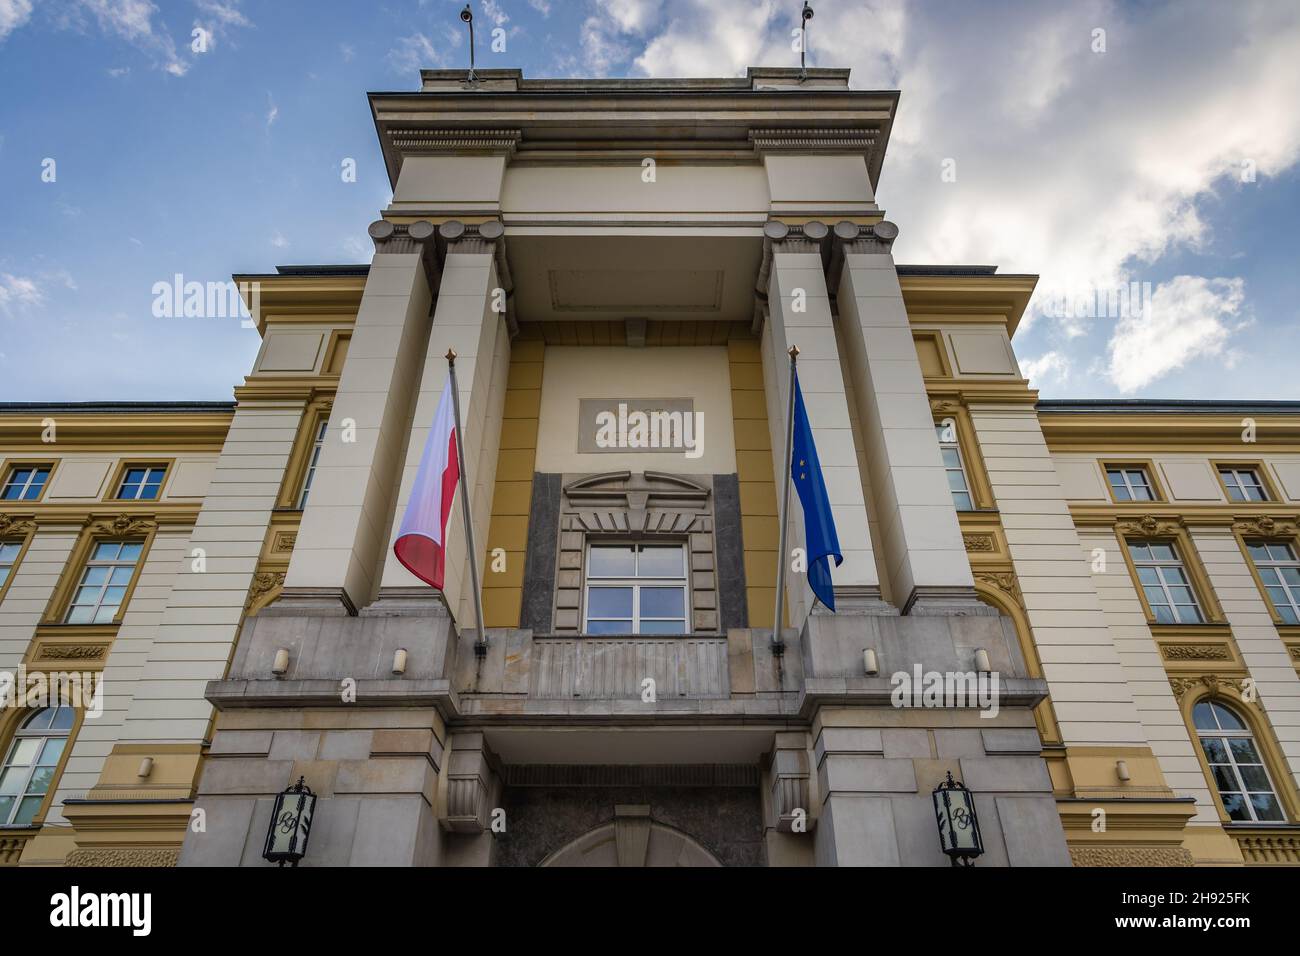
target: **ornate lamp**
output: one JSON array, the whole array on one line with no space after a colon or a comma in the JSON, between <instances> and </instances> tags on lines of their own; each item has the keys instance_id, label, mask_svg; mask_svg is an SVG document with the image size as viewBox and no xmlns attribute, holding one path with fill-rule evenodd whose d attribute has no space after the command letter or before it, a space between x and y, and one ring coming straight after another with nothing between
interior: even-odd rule
<instances>
[{"instance_id":1,"label":"ornate lamp","mask_svg":"<svg viewBox=\"0 0 1300 956\"><path fill-rule=\"evenodd\" d=\"M949 856L953 866L972 866L975 858L984 852L976 811L973 793L954 778L949 770L946 781L935 788L932 794L943 852Z\"/></svg>"},{"instance_id":2,"label":"ornate lamp","mask_svg":"<svg viewBox=\"0 0 1300 956\"><path fill-rule=\"evenodd\" d=\"M305 778L300 776L299 781L276 796L263 855L266 860L283 866L287 863L295 867L305 854L317 797L305 783Z\"/></svg>"}]
</instances>

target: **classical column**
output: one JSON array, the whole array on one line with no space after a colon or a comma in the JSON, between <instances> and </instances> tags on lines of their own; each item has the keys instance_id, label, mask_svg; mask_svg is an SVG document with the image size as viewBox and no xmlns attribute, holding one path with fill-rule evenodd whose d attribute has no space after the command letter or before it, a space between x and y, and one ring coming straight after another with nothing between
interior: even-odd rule
<instances>
[{"instance_id":1,"label":"classical column","mask_svg":"<svg viewBox=\"0 0 1300 956\"><path fill-rule=\"evenodd\" d=\"M504 254L502 225L494 220L475 226L449 221L439 226L439 241L447 244L432 328L424 354L419 389L406 448L396 506L390 510L385 526L386 562L383 569L381 597L391 590L424 586L397 561L391 549L414 481L424 446L448 373L446 354L449 348L455 351L462 420L462 441L477 544L482 552L477 557L482 573L496 472L510 354L511 322L506 310L511 286ZM472 626L474 612L466 556L462 509L458 504L451 513L446 556L444 597L449 610L462 627ZM531 479L532 459L509 464L527 471Z\"/></svg>"},{"instance_id":2,"label":"classical column","mask_svg":"<svg viewBox=\"0 0 1300 956\"><path fill-rule=\"evenodd\" d=\"M890 247L898 228L884 220L866 229L845 221L835 226L830 282L837 291L839 317L857 408L893 599L905 613L940 613L952 609L967 609L975 602L974 584L936 436L929 403Z\"/></svg>"},{"instance_id":3,"label":"classical column","mask_svg":"<svg viewBox=\"0 0 1300 956\"><path fill-rule=\"evenodd\" d=\"M767 249L758 292L766 295L767 320L763 322L762 342L766 393L778 497L784 476L785 429L789 399L788 348L797 344L799 381L828 492L844 562L832 571L838 607L842 593L846 603L879 601L879 584L840 357L818 241L828 230L822 223L810 223L796 231L776 220L765 226ZM790 625L798 627L812 609L813 597L804 575L786 574ZM805 540L802 511L792 493L789 514L789 548L802 547ZM766 626L768 621L753 621L754 626ZM790 553L780 559L790 561Z\"/></svg>"},{"instance_id":4,"label":"classical column","mask_svg":"<svg viewBox=\"0 0 1300 956\"><path fill-rule=\"evenodd\" d=\"M281 605L311 604L354 613L373 599L393 511L393 499L411 407L411 395L417 381L428 335L432 288L438 284L433 242L434 228L428 221L399 225L380 220L369 227L376 249L365 287L312 488L287 574Z\"/></svg>"}]
</instances>

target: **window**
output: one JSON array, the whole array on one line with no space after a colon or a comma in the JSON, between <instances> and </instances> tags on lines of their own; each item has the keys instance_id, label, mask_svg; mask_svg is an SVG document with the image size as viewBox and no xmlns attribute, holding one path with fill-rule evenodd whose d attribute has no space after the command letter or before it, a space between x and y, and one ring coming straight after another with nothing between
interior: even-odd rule
<instances>
[{"instance_id":1,"label":"window","mask_svg":"<svg viewBox=\"0 0 1300 956\"><path fill-rule=\"evenodd\" d=\"M1116 466L1105 469L1114 499L1118 502L1139 501L1152 501L1157 500L1145 467L1139 466Z\"/></svg>"},{"instance_id":2,"label":"window","mask_svg":"<svg viewBox=\"0 0 1300 956\"><path fill-rule=\"evenodd\" d=\"M1260 502L1270 500L1257 470L1252 467L1236 467L1220 466L1218 471L1230 500L1236 502Z\"/></svg>"},{"instance_id":3,"label":"window","mask_svg":"<svg viewBox=\"0 0 1300 956\"><path fill-rule=\"evenodd\" d=\"M30 501L39 500L50 473L50 467L42 465L18 465L11 468L2 491L0 491L0 500L14 501L12 500Z\"/></svg>"},{"instance_id":4,"label":"window","mask_svg":"<svg viewBox=\"0 0 1300 956\"><path fill-rule=\"evenodd\" d=\"M158 498L166 470L164 466L130 466L125 471L116 496L117 500L152 500Z\"/></svg>"},{"instance_id":5,"label":"window","mask_svg":"<svg viewBox=\"0 0 1300 956\"><path fill-rule=\"evenodd\" d=\"M1138 578L1156 624L1188 624L1203 623L1204 619L1186 571L1173 543L1139 541L1128 543L1129 552L1136 570Z\"/></svg>"},{"instance_id":6,"label":"window","mask_svg":"<svg viewBox=\"0 0 1300 956\"><path fill-rule=\"evenodd\" d=\"M323 419L318 426L315 438L309 455L308 462L297 506L299 510L304 509L306 504L325 439L328 421Z\"/></svg>"},{"instance_id":7,"label":"window","mask_svg":"<svg viewBox=\"0 0 1300 956\"><path fill-rule=\"evenodd\" d=\"M0 590L4 587L17 561L22 548L22 542L10 541L0 541Z\"/></svg>"},{"instance_id":8,"label":"window","mask_svg":"<svg viewBox=\"0 0 1300 956\"><path fill-rule=\"evenodd\" d=\"M111 623L119 612L143 547L140 542L101 542L95 543L67 614L65 623L74 624Z\"/></svg>"},{"instance_id":9,"label":"window","mask_svg":"<svg viewBox=\"0 0 1300 956\"><path fill-rule=\"evenodd\" d=\"M681 544L657 545L593 544L588 548L587 567L585 633L594 635L611 634L687 634L687 575L685 546Z\"/></svg>"},{"instance_id":10,"label":"window","mask_svg":"<svg viewBox=\"0 0 1300 956\"><path fill-rule=\"evenodd\" d=\"M1295 625L1300 624L1300 563L1291 544L1279 542L1247 542L1247 548L1261 581L1278 616L1284 624Z\"/></svg>"},{"instance_id":11,"label":"window","mask_svg":"<svg viewBox=\"0 0 1300 956\"><path fill-rule=\"evenodd\" d=\"M963 465L955 423L951 418L935 424L936 433L939 443L948 483L956 509L960 511L970 511L975 509Z\"/></svg>"},{"instance_id":12,"label":"window","mask_svg":"<svg viewBox=\"0 0 1300 956\"><path fill-rule=\"evenodd\" d=\"M57 767L73 725L74 711L70 706L61 705L37 711L29 717L15 734L0 772L0 825L26 826L31 824L52 785Z\"/></svg>"},{"instance_id":13,"label":"window","mask_svg":"<svg viewBox=\"0 0 1300 956\"><path fill-rule=\"evenodd\" d=\"M1253 737L1244 721L1232 710L1214 701L1202 700L1193 707L1193 721L1205 756L1225 810L1231 820L1245 822L1285 822L1284 815Z\"/></svg>"}]
</instances>

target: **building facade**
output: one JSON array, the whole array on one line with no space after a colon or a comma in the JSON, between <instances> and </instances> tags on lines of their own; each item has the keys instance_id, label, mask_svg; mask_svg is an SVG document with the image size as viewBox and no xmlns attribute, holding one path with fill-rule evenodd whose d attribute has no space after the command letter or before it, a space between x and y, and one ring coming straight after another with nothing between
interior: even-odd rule
<instances>
[{"instance_id":1,"label":"building facade","mask_svg":"<svg viewBox=\"0 0 1300 956\"><path fill-rule=\"evenodd\" d=\"M260 865L275 796L301 777L319 797L304 865L945 865L930 794L951 773L974 793L986 865L1296 865L1300 855L1300 403L1041 402L1020 373L1011 342L1036 280L986 267L899 266L890 252L898 230L874 200L898 94L849 90L847 70L752 69L744 80L526 80L516 71L424 71L419 92L370 95L394 199L368 230L376 250L369 266L298 266L242 277L263 347L233 402L204 405L3 405L0 415L0 668L26 696L0 711L0 863L11 865ZM421 585L391 553L447 374L447 351L456 352L468 500L476 533L485 627L479 634L461 510L452 510L444 590ZM784 622L774 635L781 484L792 345L844 556L834 573L836 614L814 602L797 549L788 554ZM789 510L789 547L805 541L798 504Z\"/></svg>"}]
</instances>

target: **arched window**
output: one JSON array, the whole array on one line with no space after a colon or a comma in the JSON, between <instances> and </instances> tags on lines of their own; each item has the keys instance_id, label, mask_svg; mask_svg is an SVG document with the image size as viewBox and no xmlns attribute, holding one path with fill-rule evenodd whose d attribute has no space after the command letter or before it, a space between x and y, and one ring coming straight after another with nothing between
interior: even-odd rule
<instances>
[{"instance_id":1,"label":"arched window","mask_svg":"<svg viewBox=\"0 0 1300 956\"><path fill-rule=\"evenodd\" d=\"M1192 715L1202 748L1225 810L1233 821L1252 822L1285 822L1285 817L1261 755L1249 727L1237 713L1217 701L1203 700L1195 704Z\"/></svg>"},{"instance_id":2,"label":"arched window","mask_svg":"<svg viewBox=\"0 0 1300 956\"><path fill-rule=\"evenodd\" d=\"M0 825L28 826L40 808L53 782L58 764L74 722L73 707L61 704L37 711L27 718L15 734L0 771Z\"/></svg>"}]
</instances>

